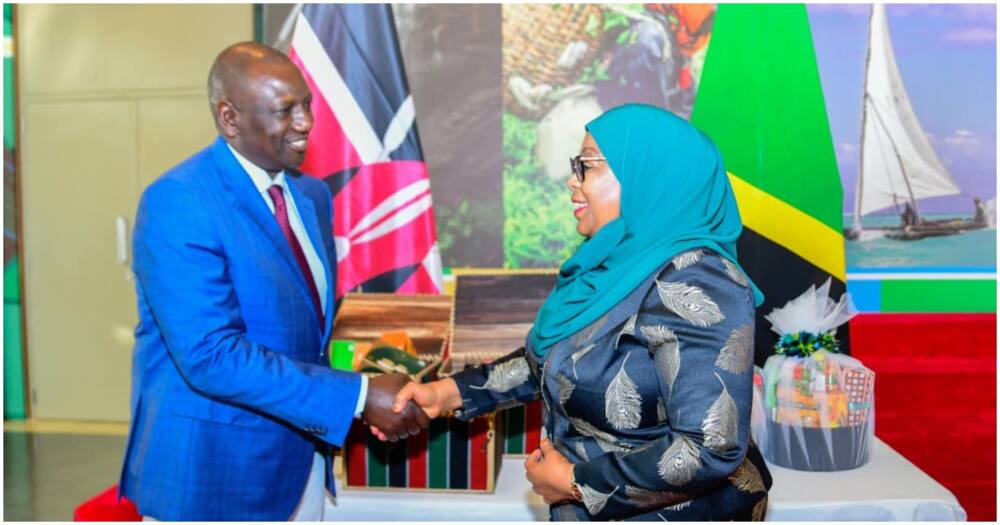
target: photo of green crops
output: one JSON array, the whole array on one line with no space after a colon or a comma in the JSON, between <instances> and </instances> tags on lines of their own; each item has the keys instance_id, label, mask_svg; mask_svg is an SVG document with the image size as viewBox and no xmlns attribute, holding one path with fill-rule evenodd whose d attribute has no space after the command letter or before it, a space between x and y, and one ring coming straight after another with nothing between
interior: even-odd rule
<instances>
[{"instance_id":1,"label":"photo of green crops","mask_svg":"<svg viewBox=\"0 0 1000 525\"><path fill-rule=\"evenodd\" d=\"M576 154L585 134L584 125L606 109L627 102L642 102L664 107L689 118L714 19L715 5L703 4L535 5L521 4L502 6L503 162L503 263L506 268L549 268L558 266L574 252L583 239L577 232L567 181L569 175L568 158Z\"/></svg>"}]
</instances>

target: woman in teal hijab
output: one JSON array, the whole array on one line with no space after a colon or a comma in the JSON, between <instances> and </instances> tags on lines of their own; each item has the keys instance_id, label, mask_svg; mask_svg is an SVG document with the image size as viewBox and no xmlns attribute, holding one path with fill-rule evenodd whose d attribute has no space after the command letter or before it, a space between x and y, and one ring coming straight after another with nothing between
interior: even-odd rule
<instances>
[{"instance_id":1,"label":"woman in teal hijab","mask_svg":"<svg viewBox=\"0 0 1000 525\"><path fill-rule=\"evenodd\" d=\"M541 397L545 405L547 439L525 462L528 480L549 505L553 520L761 520L765 514L771 477L749 434L752 389L754 310L763 297L737 263L736 242L742 228L738 208L719 151L710 139L686 121L661 108L632 104L610 110L588 124L580 155L571 159L572 176L567 180L578 232L586 238L575 254L561 266L557 284L538 313L524 347L488 365L469 368L449 378L425 385L409 384L396 396L399 409L411 398L433 418L450 411L463 420Z\"/></svg>"},{"instance_id":2,"label":"woman in teal hijab","mask_svg":"<svg viewBox=\"0 0 1000 525\"><path fill-rule=\"evenodd\" d=\"M603 157L582 162L585 170L601 173L606 164L621 187L621 214L594 232L582 231L588 238L573 256L562 265L556 287L539 312L529 338L535 352L542 356L550 345L578 331L601 316L627 295L654 270L679 253L698 247L710 248L737 266L736 243L742 229L740 215L720 154L712 141L688 122L667 111L647 105L629 104L608 111L587 126L588 135L583 148L585 154L590 142L599 144ZM762 293L751 283L757 306L763 301Z\"/></svg>"}]
</instances>

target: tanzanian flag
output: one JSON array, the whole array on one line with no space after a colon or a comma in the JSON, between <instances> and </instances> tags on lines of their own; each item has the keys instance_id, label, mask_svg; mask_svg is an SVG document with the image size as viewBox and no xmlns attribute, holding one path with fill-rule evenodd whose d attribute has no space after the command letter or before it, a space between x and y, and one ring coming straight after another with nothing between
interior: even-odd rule
<instances>
[{"instance_id":1,"label":"tanzanian flag","mask_svg":"<svg viewBox=\"0 0 1000 525\"><path fill-rule=\"evenodd\" d=\"M766 302L757 310L756 361L760 365L773 351L776 336L763 316L804 292L811 285L819 285L832 277L831 296L838 299L846 288L842 208L843 194L806 9L802 4L719 4L691 121L714 140L722 152L745 227L737 246L740 263L763 291ZM847 352L848 339L845 325L838 334L843 350Z\"/></svg>"}]
</instances>

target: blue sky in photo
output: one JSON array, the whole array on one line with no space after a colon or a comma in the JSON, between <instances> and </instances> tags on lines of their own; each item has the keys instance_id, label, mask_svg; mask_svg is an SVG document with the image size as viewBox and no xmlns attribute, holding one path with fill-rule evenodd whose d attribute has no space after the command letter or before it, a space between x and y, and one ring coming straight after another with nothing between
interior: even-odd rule
<instances>
[{"instance_id":1,"label":"blue sky in photo","mask_svg":"<svg viewBox=\"0 0 1000 525\"><path fill-rule=\"evenodd\" d=\"M892 4L886 6L890 33L898 65L915 112L938 155L965 194L987 200L996 197L996 6L984 4ZM869 4L812 4L808 10L824 95L839 167L844 186L845 214L853 211L857 173L862 88L870 8ZM926 213L972 213L971 197L955 196L922 200L920 209Z\"/></svg>"}]
</instances>

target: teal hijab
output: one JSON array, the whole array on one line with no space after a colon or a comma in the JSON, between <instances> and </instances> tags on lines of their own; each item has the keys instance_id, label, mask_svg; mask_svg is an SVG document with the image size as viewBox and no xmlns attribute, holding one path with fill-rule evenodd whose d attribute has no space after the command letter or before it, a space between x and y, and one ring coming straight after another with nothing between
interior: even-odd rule
<instances>
[{"instance_id":1,"label":"teal hijab","mask_svg":"<svg viewBox=\"0 0 1000 525\"><path fill-rule=\"evenodd\" d=\"M708 137L685 120L666 110L643 104L628 104L611 109L589 123L586 128L600 148L621 186L620 217L610 222L581 244L576 253L561 266L556 285L539 311L528 339L536 355L544 356L552 345L579 331L613 308L656 270L677 254L698 247L710 248L737 265L736 242L742 230L742 223L732 189L718 149ZM761 291L751 282L756 306L764 301Z\"/></svg>"}]
</instances>

